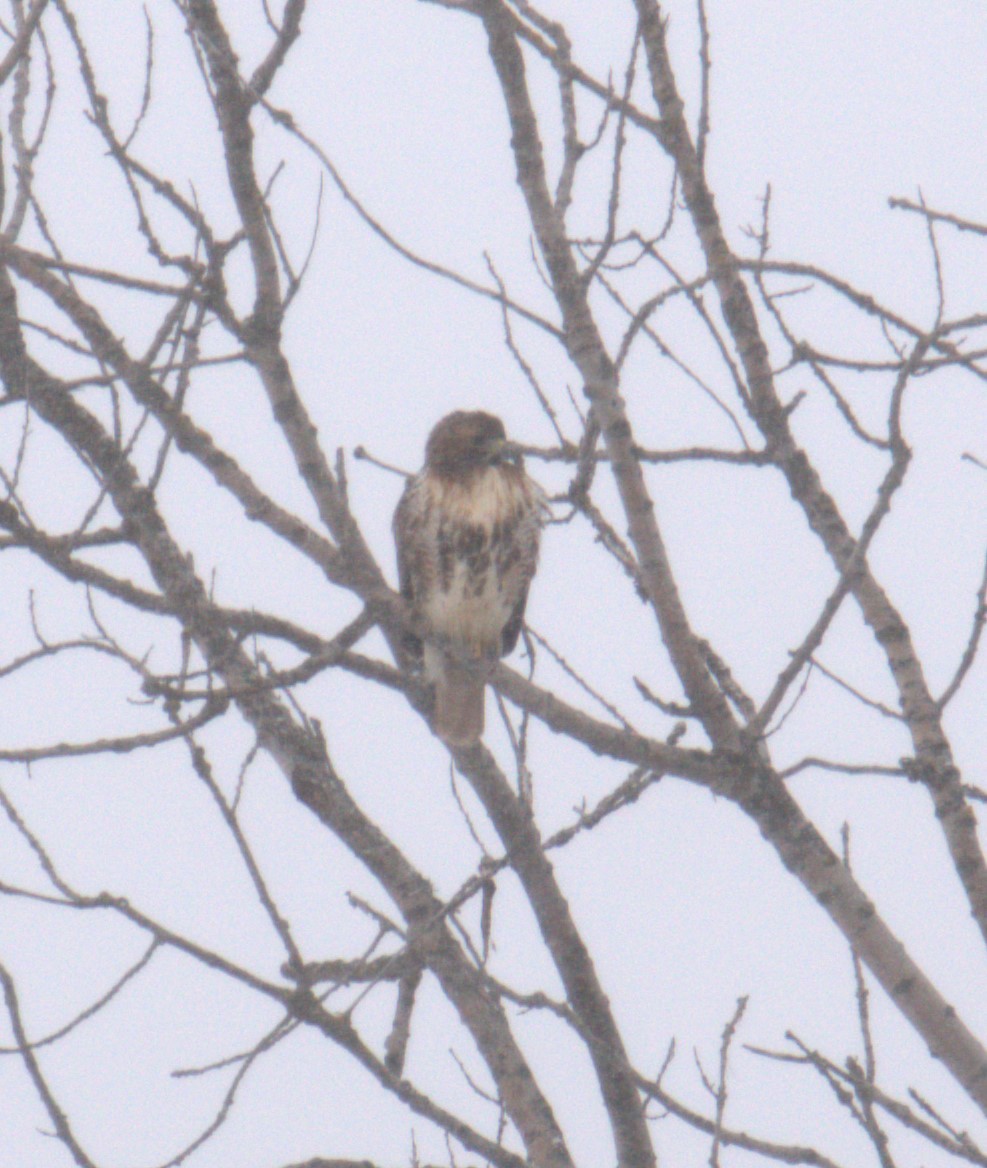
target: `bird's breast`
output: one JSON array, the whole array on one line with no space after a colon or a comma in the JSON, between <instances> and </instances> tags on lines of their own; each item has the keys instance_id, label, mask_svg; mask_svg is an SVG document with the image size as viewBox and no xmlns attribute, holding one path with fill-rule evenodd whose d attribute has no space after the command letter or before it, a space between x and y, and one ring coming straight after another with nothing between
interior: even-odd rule
<instances>
[{"instance_id":1,"label":"bird's breast","mask_svg":"<svg viewBox=\"0 0 987 1168\"><path fill-rule=\"evenodd\" d=\"M426 484L425 512L434 559L431 585L422 596L422 614L435 634L458 644L474 655L498 654L503 631L523 586L518 546L537 536L537 511L531 488L523 473L513 467L489 467L464 482L437 479Z\"/></svg>"}]
</instances>

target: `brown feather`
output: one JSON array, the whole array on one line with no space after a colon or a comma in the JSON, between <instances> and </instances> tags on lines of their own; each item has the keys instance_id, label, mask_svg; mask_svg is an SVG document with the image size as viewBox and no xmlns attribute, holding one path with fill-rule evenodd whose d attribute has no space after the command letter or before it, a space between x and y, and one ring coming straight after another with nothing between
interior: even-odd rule
<instances>
[{"instance_id":1,"label":"brown feather","mask_svg":"<svg viewBox=\"0 0 987 1168\"><path fill-rule=\"evenodd\" d=\"M448 745L465 747L475 744L482 737L484 726L485 676L476 667L455 661L445 655L436 679L436 698L434 722L435 731Z\"/></svg>"}]
</instances>

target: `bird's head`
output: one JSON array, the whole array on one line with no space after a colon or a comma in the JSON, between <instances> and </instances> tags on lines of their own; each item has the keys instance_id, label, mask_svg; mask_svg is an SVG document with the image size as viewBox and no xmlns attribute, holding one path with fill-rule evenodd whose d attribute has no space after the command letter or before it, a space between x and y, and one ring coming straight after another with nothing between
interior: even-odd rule
<instances>
[{"instance_id":1,"label":"bird's head","mask_svg":"<svg viewBox=\"0 0 987 1168\"><path fill-rule=\"evenodd\" d=\"M504 424L498 417L482 411L455 411L439 421L432 430L426 445L426 463L430 469L442 474L459 475L485 467L498 465L509 461L518 462L520 453L517 447L507 440Z\"/></svg>"}]
</instances>

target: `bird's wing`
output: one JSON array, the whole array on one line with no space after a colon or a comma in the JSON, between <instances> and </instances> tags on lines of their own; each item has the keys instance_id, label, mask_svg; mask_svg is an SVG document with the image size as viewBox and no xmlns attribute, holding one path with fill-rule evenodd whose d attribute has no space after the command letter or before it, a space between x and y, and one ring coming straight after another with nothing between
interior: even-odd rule
<instances>
[{"instance_id":1,"label":"bird's wing","mask_svg":"<svg viewBox=\"0 0 987 1168\"><path fill-rule=\"evenodd\" d=\"M526 581L521 589L507 622L503 629L501 637L501 656L507 656L512 652L517 643L523 623L529 588L529 582Z\"/></svg>"},{"instance_id":2,"label":"bird's wing","mask_svg":"<svg viewBox=\"0 0 987 1168\"><path fill-rule=\"evenodd\" d=\"M541 529L545 507L540 489L528 480L531 487L531 506L521 518L512 535L514 545L512 558L517 560L511 572L515 597L509 618L504 626L501 637L501 655L506 656L515 649L523 623L530 584L537 568Z\"/></svg>"},{"instance_id":3,"label":"bird's wing","mask_svg":"<svg viewBox=\"0 0 987 1168\"><path fill-rule=\"evenodd\" d=\"M413 615L416 603L416 587L420 587L420 561L422 556L421 501L418 478L409 480L395 510L392 525L396 546L399 589ZM417 659L421 658L423 649L421 639L412 633L406 633L404 639L406 650Z\"/></svg>"}]
</instances>

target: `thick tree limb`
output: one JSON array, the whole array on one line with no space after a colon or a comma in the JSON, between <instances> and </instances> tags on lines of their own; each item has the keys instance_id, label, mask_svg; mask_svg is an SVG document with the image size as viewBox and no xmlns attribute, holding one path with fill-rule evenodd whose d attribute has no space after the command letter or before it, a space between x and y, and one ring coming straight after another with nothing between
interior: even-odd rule
<instances>
[{"instance_id":1,"label":"thick tree limb","mask_svg":"<svg viewBox=\"0 0 987 1168\"><path fill-rule=\"evenodd\" d=\"M752 413L797 503L841 574L850 568L851 591L888 662L912 738L918 764L916 775L931 795L956 870L981 933L987 943L987 866L977 835L975 814L967 801L936 703L929 689L907 625L866 563L852 569L857 543L812 463L794 439L787 414L777 394L768 354L751 298L725 235L689 131L666 44L664 19L656 0L635 0L642 28L653 94L662 116L663 144L676 164L685 198L750 388ZM977 1095L982 1105L987 1104L987 1090Z\"/></svg>"}]
</instances>

